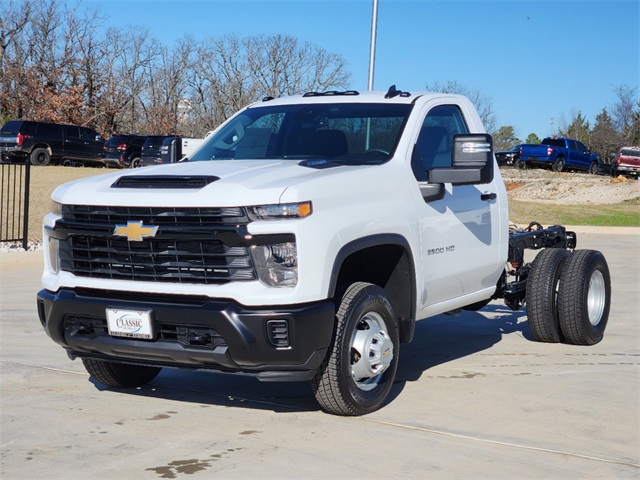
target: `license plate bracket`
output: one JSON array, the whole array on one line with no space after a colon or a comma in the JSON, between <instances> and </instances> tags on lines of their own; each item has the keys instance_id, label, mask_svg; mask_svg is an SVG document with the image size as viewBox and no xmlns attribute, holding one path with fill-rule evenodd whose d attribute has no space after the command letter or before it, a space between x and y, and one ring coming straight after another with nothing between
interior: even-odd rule
<instances>
[{"instance_id":1,"label":"license plate bracket","mask_svg":"<svg viewBox=\"0 0 640 480\"><path fill-rule=\"evenodd\" d=\"M113 336L140 339L154 339L154 326L152 316L152 310L131 310L125 309L107 308L106 312L109 335Z\"/></svg>"}]
</instances>

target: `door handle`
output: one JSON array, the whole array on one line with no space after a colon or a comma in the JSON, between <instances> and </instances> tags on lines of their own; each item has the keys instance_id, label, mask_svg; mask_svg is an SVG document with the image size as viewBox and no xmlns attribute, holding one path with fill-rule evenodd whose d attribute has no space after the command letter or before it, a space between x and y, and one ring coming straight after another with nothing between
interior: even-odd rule
<instances>
[{"instance_id":1,"label":"door handle","mask_svg":"<svg viewBox=\"0 0 640 480\"><path fill-rule=\"evenodd\" d=\"M484 193L482 194L481 195L481 200L484 201L489 201L494 200L497 198L497 194L495 193Z\"/></svg>"}]
</instances>

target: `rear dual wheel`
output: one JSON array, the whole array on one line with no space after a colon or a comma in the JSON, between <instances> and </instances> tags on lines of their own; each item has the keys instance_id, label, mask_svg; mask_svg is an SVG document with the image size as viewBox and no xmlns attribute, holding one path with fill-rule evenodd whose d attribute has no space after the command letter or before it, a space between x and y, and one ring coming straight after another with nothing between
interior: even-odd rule
<instances>
[{"instance_id":1,"label":"rear dual wheel","mask_svg":"<svg viewBox=\"0 0 640 480\"><path fill-rule=\"evenodd\" d=\"M561 341L577 345L592 345L602 340L608 319L611 292L609 271L605 258L600 252L592 250L578 250L571 254L565 249L547 249L540 252L532 264L529 274L526 298L528 319L533 336L538 341L556 343Z\"/></svg>"},{"instance_id":2,"label":"rear dual wheel","mask_svg":"<svg viewBox=\"0 0 640 480\"><path fill-rule=\"evenodd\" d=\"M600 252L591 250L577 250L569 257L563 270L557 304L562 333L567 343L579 345L592 345L601 341L608 321L610 307L611 287L610 274L605 258Z\"/></svg>"}]
</instances>

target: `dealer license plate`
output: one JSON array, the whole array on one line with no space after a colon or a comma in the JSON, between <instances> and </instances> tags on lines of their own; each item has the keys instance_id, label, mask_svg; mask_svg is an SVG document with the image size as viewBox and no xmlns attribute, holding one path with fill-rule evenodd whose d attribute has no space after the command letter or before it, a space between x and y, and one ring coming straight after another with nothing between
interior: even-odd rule
<instances>
[{"instance_id":1,"label":"dealer license plate","mask_svg":"<svg viewBox=\"0 0 640 480\"><path fill-rule=\"evenodd\" d=\"M109 334L113 336L146 339L153 339L153 325L151 317L152 310L141 311L113 309L109 308L106 311Z\"/></svg>"}]
</instances>

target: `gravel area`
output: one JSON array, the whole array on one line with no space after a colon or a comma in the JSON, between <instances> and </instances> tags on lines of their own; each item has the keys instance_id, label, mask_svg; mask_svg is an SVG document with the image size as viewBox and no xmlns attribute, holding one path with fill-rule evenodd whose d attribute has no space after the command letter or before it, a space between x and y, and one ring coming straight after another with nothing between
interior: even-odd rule
<instances>
[{"instance_id":1,"label":"gravel area","mask_svg":"<svg viewBox=\"0 0 640 480\"><path fill-rule=\"evenodd\" d=\"M22 246L22 242L0 242L0 253L15 252L25 252L24 248ZM42 250L42 240L28 240L27 251L31 251Z\"/></svg>"},{"instance_id":2,"label":"gravel area","mask_svg":"<svg viewBox=\"0 0 640 480\"><path fill-rule=\"evenodd\" d=\"M613 178L607 176L591 175L583 173L570 173L564 172L558 173L546 170L537 169L533 170L519 170L511 168L503 168L501 171L511 199L544 203L577 204L617 204L640 197L640 181L623 177Z\"/></svg>"}]
</instances>

